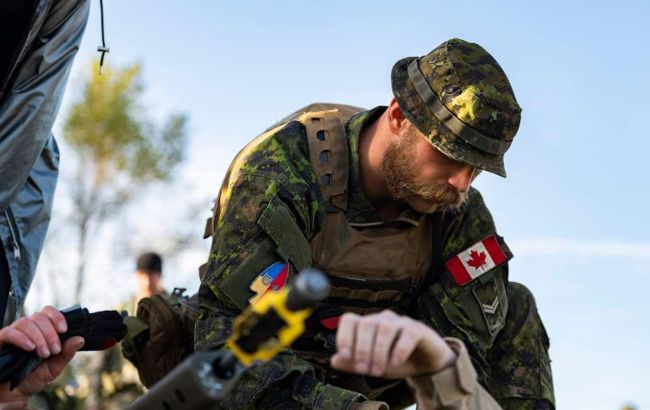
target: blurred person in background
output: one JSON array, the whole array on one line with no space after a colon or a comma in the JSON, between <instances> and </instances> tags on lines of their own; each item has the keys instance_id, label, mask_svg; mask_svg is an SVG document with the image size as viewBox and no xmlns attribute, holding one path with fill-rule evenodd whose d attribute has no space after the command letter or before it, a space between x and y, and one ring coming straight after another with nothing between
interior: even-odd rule
<instances>
[{"instance_id":1,"label":"blurred person in background","mask_svg":"<svg viewBox=\"0 0 650 410\"><path fill-rule=\"evenodd\" d=\"M136 275L137 287L136 292L127 302L122 305L120 310L126 310L130 316L135 316L137 309L137 303L142 299L157 294L161 294L166 295L167 293L162 284L162 258L158 253L152 252L147 252L140 255L137 259L135 277Z\"/></svg>"},{"instance_id":2,"label":"blurred person in background","mask_svg":"<svg viewBox=\"0 0 650 410\"><path fill-rule=\"evenodd\" d=\"M145 388L140 382L137 369L127 360L122 355L118 345L109 350L96 353L94 358L99 360L95 371L88 371L91 378L90 389L86 404L88 409L98 409L117 410L123 408L145 392ZM129 316L136 316L138 302L144 298L157 294L168 295L162 284L162 257L156 252L146 252L137 257L135 275L137 289L134 294L117 308L118 311L127 312Z\"/></svg>"}]
</instances>

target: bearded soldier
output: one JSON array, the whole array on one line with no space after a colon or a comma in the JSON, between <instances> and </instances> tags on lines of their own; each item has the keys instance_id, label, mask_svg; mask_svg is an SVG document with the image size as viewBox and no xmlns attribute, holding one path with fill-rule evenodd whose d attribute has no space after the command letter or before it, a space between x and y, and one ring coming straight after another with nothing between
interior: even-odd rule
<instances>
[{"instance_id":1,"label":"bearded soldier","mask_svg":"<svg viewBox=\"0 0 650 410\"><path fill-rule=\"evenodd\" d=\"M214 235L210 256L203 270L199 299L202 314L195 328L196 350L219 348L230 334L233 317L268 290L283 287L292 275L310 265L326 272L332 284L330 296L309 319L305 332L288 351L246 372L223 406L227 408L397 408L417 402L422 408L468 408L553 409L554 401L547 337L531 294L523 285L508 281L508 261L512 256L478 191L470 185L482 170L505 177L504 156L518 130L521 111L506 75L493 57L480 45L452 38L421 58L402 58L392 69L393 98L388 105L369 110L345 105L313 104L289 116L247 145L234 160L223 183L208 234Z\"/></svg>"}]
</instances>

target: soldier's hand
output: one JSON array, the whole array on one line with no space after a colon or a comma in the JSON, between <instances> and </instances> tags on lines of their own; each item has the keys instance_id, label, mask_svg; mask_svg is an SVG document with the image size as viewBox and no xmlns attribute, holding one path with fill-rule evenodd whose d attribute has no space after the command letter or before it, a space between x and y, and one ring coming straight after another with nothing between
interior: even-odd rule
<instances>
[{"instance_id":1,"label":"soldier's hand","mask_svg":"<svg viewBox=\"0 0 650 410\"><path fill-rule=\"evenodd\" d=\"M28 318L23 318L0 330L0 344L12 344L26 351L32 351L45 360L13 391L8 391L8 383L0 387L0 403L10 401L18 402L27 399L32 395L40 391L60 374L75 354L83 345L84 340L80 337L72 337L61 346L58 334L67 331L67 324L65 318L58 310L51 306L46 307Z\"/></svg>"},{"instance_id":2,"label":"soldier's hand","mask_svg":"<svg viewBox=\"0 0 650 410\"><path fill-rule=\"evenodd\" d=\"M331 357L331 364L336 369L348 372L391 379L395 379L435 373L455 363L456 355L439 334L426 325L407 316L400 316L388 309L379 313L363 316L347 313L342 316L338 326L336 342L337 352Z\"/></svg>"}]
</instances>

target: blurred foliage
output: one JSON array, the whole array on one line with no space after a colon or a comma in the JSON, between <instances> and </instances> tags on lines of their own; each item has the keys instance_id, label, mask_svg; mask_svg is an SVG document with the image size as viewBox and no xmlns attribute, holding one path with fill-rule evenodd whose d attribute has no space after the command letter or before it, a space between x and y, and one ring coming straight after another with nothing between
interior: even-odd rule
<instances>
[{"instance_id":1,"label":"blurred foliage","mask_svg":"<svg viewBox=\"0 0 650 410\"><path fill-rule=\"evenodd\" d=\"M78 159L78 168L70 187L72 198L72 222L77 231L77 242L78 262L75 298L79 302L83 286L87 255L87 240L93 229L97 229L108 219L114 216L150 183L171 180L176 166L184 160L187 143L187 117L181 114L171 114L158 124L150 119L143 103L144 89L142 85L141 66L136 64L120 68L105 65L101 76L96 62L89 67L89 75L80 97L70 108L64 126L64 139L74 151Z\"/></svg>"},{"instance_id":2,"label":"blurred foliage","mask_svg":"<svg viewBox=\"0 0 650 410\"><path fill-rule=\"evenodd\" d=\"M71 108L64 126L64 139L74 148L81 159L93 164L92 176L94 185L106 185L124 175L128 176L133 182L146 182L156 180L167 180L172 174L173 168L184 159L186 140L186 116L178 114L171 114L163 126L159 127L147 118L141 104L143 89L141 82L141 65L135 64L121 69L105 66L102 76L98 74L97 62L90 68L91 76L85 85L82 97Z\"/></svg>"}]
</instances>

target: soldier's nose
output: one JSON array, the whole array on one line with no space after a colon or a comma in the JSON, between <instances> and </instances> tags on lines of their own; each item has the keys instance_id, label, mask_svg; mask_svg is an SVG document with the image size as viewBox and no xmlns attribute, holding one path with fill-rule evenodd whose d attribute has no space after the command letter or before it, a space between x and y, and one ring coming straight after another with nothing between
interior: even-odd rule
<instances>
[{"instance_id":1,"label":"soldier's nose","mask_svg":"<svg viewBox=\"0 0 650 410\"><path fill-rule=\"evenodd\" d=\"M466 192L469 188L471 184L473 177L474 171L474 167L469 165L464 165L457 170L456 170L448 180L449 185L453 186L455 188L460 192Z\"/></svg>"}]
</instances>

